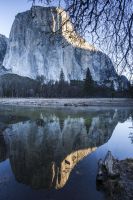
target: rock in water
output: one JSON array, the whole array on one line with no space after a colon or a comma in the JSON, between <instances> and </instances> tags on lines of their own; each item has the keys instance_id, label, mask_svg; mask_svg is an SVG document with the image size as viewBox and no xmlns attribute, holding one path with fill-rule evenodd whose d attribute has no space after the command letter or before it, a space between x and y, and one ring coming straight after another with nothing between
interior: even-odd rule
<instances>
[{"instance_id":1,"label":"rock in water","mask_svg":"<svg viewBox=\"0 0 133 200\"><path fill-rule=\"evenodd\" d=\"M55 80L53 81L59 80L61 69L64 71L65 80L82 80L84 79L87 68L89 68L93 79L95 81L100 85L103 84L112 87L112 83L116 91L119 87L119 78L109 57L103 53L99 51L92 46L88 44L85 40L79 37L74 31L71 23L65 11L55 7L44 7L36 6L31 8L31 10L21 13L17 14L10 33L9 44L3 65L9 70L10 68L13 74L14 73L22 76L26 76L35 79L37 76L44 75L45 81ZM63 22L67 21L67 23Z\"/></svg>"},{"instance_id":2,"label":"rock in water","mask_svg":"<svg viewBox=\"0 0 133 200\"><path fill-rule=\"evenodd\" d=\"M103 183L102 182L104 181L104 177L103 166L103 162L101 158L98 162L98 170L96 178L97 182Z\"/></svg>"},{"instance_id":3,"label":"rock in water","mask_svg":"<svg viewBox=\"0 0 133 200\"><path fill-rule=\"evenodd\" d=\"M108 152L105 158L104 162L104 166L106 170L108 178L109 177L115 178L119 176L119 174L116 170L115 168L114 170L115 160L113 156L112 157L111 151L108 151Z\"/></svg>"},{"instance_id":4,"label":"rock in water","mask_svg":"<svg viewBox=\"0 0 133 200\"><path fill-rule=\"evenodd\" d=\"M132 173L133 169L133 159L128 159L119 161L115 159L112 155L110 151L109 151L106 156L104 162L100 159L98 165L98 171L96 179L97 187L98 190L101 190L105 192L105 199L112 200L123 200L121 199L128 200L133 199L133 177Z\"/></svg>"}]
</instances>

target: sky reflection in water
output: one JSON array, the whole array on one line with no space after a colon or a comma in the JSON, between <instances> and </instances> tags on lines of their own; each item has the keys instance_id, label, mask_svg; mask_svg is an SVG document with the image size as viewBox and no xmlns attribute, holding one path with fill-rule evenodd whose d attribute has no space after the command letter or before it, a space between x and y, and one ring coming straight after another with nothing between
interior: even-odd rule
<instances>
[{"instance_id":1,"label":"sky reflection in water","mask_svg":"<svg viewBox=\"0 0 133 200\"><path fill-rule=\"evenodd\" d=\"M114 156L120 159L123 159L129 157L133 157L133 145L130 136L132 124L131 116L133 116L131 109L105 109L100 111L96 109L87 110L75 108L74 110L58 109L34 109L10 108L0 109L0 161L0 200L11 199L40 199L38 200L45 199L80 199L84 200L91 199L104 199L104 195L100 192L96 190L95 179L97 168L97 162L99 158L104 157L107 151L111 150Z\"/></svg>"}]
</instances>

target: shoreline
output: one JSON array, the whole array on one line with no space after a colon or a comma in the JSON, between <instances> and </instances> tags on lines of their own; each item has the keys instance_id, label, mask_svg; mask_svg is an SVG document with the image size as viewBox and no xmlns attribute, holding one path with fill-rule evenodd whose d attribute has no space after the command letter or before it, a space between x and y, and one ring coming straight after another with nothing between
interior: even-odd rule
<instances>
[{"instance_id":1,"label":"shoreline","mask_svg":"<svg viewBox=\"0 0 133 200\"><path fill-rule=\"evenodd\" d=\"M48 106L55 107L91 107L95 106L104 107L113 107L111 106L118 107L133 107L133 99L129 98L90 98L76 98L78 99L74 98L70 99L70 98L48 98L49 99L45 98L0 98L0 106L13 106L36 107L50 107Z\"/></svg>"}]
</instances>

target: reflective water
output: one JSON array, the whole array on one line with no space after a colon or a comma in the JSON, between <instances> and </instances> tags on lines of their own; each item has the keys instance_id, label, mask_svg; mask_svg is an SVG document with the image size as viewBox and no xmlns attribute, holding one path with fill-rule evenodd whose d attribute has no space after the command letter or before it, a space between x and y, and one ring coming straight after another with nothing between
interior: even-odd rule
<instances>
[{"instance_id":1,"label":"reflective water","mask_svg":"<svg viewBox=\"0 0 133 200\"><path fill-rule=\"evenodd\" d=\"M61 108L47 108L43 109L39 108L26 108L6 107L4 108L0 108L0 200L31 200L45 200L43 199L52 200L68 199L73 200L101 200L105 199L103 193L97 190L95 180L97 169L97 162L99 158L104 157L108 150L111 150L114 156L120 159L123 159L129 157L133 157L133 133L132 124L133 110L130 108L103 108L69 108L65 109Z\"/></svg>"}]
</instances>

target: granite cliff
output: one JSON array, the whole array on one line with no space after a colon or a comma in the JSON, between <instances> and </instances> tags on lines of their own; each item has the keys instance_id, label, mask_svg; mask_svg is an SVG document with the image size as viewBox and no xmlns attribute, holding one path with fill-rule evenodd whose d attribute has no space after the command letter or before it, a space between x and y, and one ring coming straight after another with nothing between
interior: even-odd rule
<instances>
[{"instance_id":1,"label":"granite cliff","mask_svg":"<svg viewBox=\"0 0 133 200\"><path fill-rule=\"evenodd\" d=\"M3 63L3 62L6 52L8 43L8 39L3 35L0 34L0 75L6 74L5 73L9 70L5 69L6 68L2 65Z\"/></svg>"},{"instance_id":2,"label":"granite cliff","mask_svg":"<svg viewBox=\"0 0 133 200\"><path fill-rule=\"evenodd\" d=\"M113 86L116 90L120 87L120 83L122 80L117 74L111 61L109 57L89 44L83 39L74 31L71 23L65 11L55 7L44 7L36 6L25 12L17 14L11 30L9 39L9 43L3 65L7 70L11 70L12 73L17 74L21 76L26 76L35 80L37 76L43 75L46 82L52 80L54 81L59 80L61 69L63 70L66 81L75 80L83 80L85 76L87 68L89 68L93 79L95 81L100 85L105 85L109 87Z\"/></svg>"},{"instance_id":3,"label":"granite cliff","mask_svg":"<svg viewBox=\"0 0 133 200\"><path fill-rule=\"evenodd\" d=\"M8 39L3 35L0 34L0 67L2 65L6 52L7 47L7 43Z\"/></svg>"}]
</instances>

